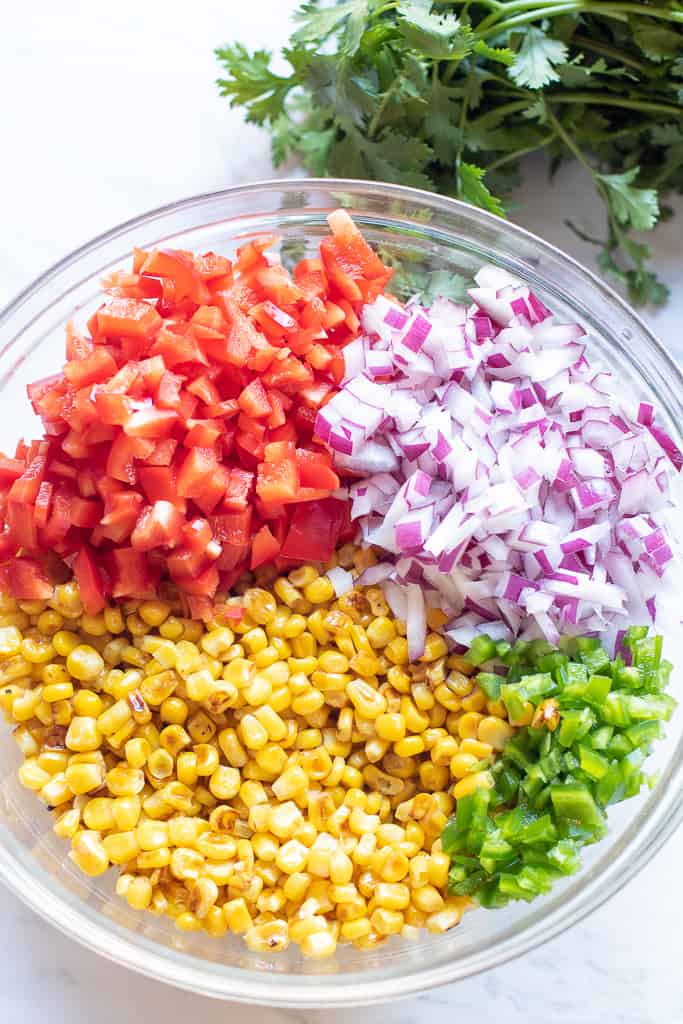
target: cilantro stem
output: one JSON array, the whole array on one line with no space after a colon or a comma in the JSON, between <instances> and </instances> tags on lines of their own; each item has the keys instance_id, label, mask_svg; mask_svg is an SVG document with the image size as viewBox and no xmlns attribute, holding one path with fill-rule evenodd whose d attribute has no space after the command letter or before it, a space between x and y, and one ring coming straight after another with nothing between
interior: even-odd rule
<instances>
[{"instance_id":1,"label":"cilantro stem","mask_svg":"<svg viewBox=\"0 0 683 1024\"><path fill-rule=\"evenodd\" d=\"M591 40L590 38L577 34L572 37L572 43L585 49L600 55L611 59L625 66L637 71L646 77L651 77L651 71L649 67L635 59L621 50L598 41Z\"/></svg>"},{"instance_id":2,"label":"cilantro stem","mask_svg":"<svg viewBox=\"0 0 683 1024\"><path fill-rule=\"evenodd\" d=\"M551 133L545 137L535 142L531 145L521 148L513 152L505 154L488 165L487 172L492 172L506 164L522 158L524 156L550 144L556 137L555 133Z\"/></svg>"},{"instance_id":3,"label":"cilantro stem","mask_svg":"<svg viewBox=\"0 0 683 1024\"><path fill-rule=\"evenodd\" d=\"M389 101L396 89L399 83L399 79L396 79L386 91L376 109L368 127L368 139L373 140L379 128L384 112Z\"/></svg>"},{"instance_id":4,"label":"cilantro stem","mask_svg":"<svg viewBox=\"0 0 683 1024\"><path fill-rule=\"evenodd\" d=\"M502 10L485 18L477 27L478 35L482 39L497 35L523 24L543 18L550 18L567 13L590 13L613 17L620 20L625 20L628 14L643 16L642 6L634 3L622 3L614 4L587 0L550 4L546 7L539 7L538 3L531 0L508 5ZM648 7L646 16L683 24L683 12L670 11L658 8ZM517 10L526 12L507 17L507 15ZM497 21L501 14L505 20Z\"/></svg>"},{"instance_id":5,"label":"cilantro stem","mask_svg":"<svg viewBox=\"0 0 683 1024\"><path fill-rule=\"evenodd\" d=\"M680 107L671 104L619 98L614 96L601 95L589 92L550 92L545 96L552 103L584 103L605 106L612 106L649 113L662 113L680 117L682 112Z\"/></svg>"}]
</instances>

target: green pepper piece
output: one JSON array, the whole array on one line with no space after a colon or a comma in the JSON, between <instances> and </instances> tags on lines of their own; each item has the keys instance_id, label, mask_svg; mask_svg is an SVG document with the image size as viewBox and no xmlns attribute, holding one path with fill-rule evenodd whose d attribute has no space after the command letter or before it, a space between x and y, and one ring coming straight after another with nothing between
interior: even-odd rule
<instances>
[{"instance_id":1,"label":"green pepper piece","mask_svg":"<svg viewBox=\"0 0 683 1024\"><path fill-rule=\"evenodd\" d=\"M498 701L500 698L501 685L505 682L505 677L492 673L479 672L476 677L476 682L486 695L489 700Z\"/></svg>"},{"instance_id":2,"label":"green pepper piece","mask_svg":"<svg viewBox=\"0 0 683 1024\"><path fill-rule=\"evenodd\" d=\"M565 747L571 747L576 740L586 735L592 727L595 721L594 715L589 708L562 710L558 739L559 743Z\"/></svg>"},{"instance_id":3,"label":"green pepper piece","mask_svg":"<svg viewBox=\"0 0 683 1024\"><path fill-rule=\"evenodd\" d=\"M580 768L594 781L598 781L606 774L610 767L609 760L593 749L584 744L578 744L578 751Z\"/></svg>"},{"instance_id":4,"label":"green pepper piece","mask_svg":"<svg viewBox=\"0 0 683 1024\"><path fill-rule=\"evenodd\" d=\"M559 817L569 819L591 831L601 831L604 827L604 817L587 786L580 783L561 783L551 786L551 799L555 812Z\"/></svg>"},{"instance_id":5,"label":"green pepper piece","mask_svg":"<svg viewBox=\"0 0 683 1024\"><path fill-rule=\"evenodd\" d=\"M466 660L476 667L494 658L496 654L496 644L488 635L483 634L474 638L466 655Z\"/></svg>"}]
</instances>

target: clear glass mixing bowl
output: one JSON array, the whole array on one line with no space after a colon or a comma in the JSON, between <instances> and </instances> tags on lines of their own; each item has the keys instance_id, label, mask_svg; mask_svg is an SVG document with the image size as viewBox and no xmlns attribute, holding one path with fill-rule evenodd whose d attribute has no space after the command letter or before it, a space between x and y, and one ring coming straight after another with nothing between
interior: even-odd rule
<instances>
[{"instance_id":1,"label":"clear glass mixing bowl","mask_svg":"<svg viewBox=\"0 0 683 1024\"><path fill-rule=\"evenodd\" d=\"M543 900L494 912L474 911L451 933L410 942L395 940L373 953L342 947L332 961L306 962L294 948L272 956L250 953L239 938L212 939L202 934L180 934L168 920L133 911L113 894L113 878L86 879L66 856L67 844L53 835L49 813L15 779L20 756L7 730L0 739L0 877L27 904L62 931L105 956L151 976L206 995L261 1004L330 1007L383 1002L472 975L522 953L571 926L623 886L644 865L676 827L683 814L683 713L676 714L652 762L661 774L653 790L612 810L610 836L588 852L583 870ZM127 264L133 247L159 245L231 253L245 238L276 231L283 240L283 255L314 249L326 230L325 215L336 206L347 206L370 242L407 258L413 267L447 268L468 275L484 262L493 262L524 278L551 308L570 320L579 319L591 332L591 352L635 392L651 398L680 446L683 417L683 379L681 372L640 319L604 283L556 249L519 228L466 205L413 189L351 181L296 180L252 185L188 199L137 218L92 241L43 274L0 315L0 448L11 448L19 436L34 436L39 426L25 399L25 383L58 370L62 361L64 324L70 319L83 320L97 304L101 275Z\"/></svg>"}]
</instances>

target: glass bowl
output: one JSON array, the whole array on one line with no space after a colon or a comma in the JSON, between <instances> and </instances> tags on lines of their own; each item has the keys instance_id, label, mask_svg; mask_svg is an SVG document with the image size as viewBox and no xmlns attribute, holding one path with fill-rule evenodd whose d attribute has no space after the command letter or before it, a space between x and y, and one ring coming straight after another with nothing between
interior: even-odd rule
<instances>
[{"instance_id":1,"label":"glass bowl","mask_svg":"<svg viewBox=\"0 0 683 1024\"><path fill-rule=\"evenodd\" d=\"M675 828L683 814L683 714L677 714L652 761L660 776L651 790L611 811L609 838L587 851L582 871L533 904L467 914L458 928L441 936L424 935L416 941L393 940L373 953L342 946L330 961L305 961L295 948L270 956L248 952L240 938L179 933L169 920L133 911L113 894L113 872L94 881L81 876L66 855L68 844L52 835L50 815L15 779L20 756L7 731L0 742L0 877L29 906L68 935L101 954L155 978L209 996L269 1005L329 1007L383 1002L466 977L515 957L573 925L623 886L645 864ZM0 448L11 449L19 436L34 437L39 427L25 397L25 384L57 370L62 362L64 325L71 317L82 322L98 303L100 277L110 270L128 265L132 247L163 245L231 254L244 240L262 232L280 234L283 260L314 249L326 230L325 215L338 205L348 208L370 242L405 260L412 270L444 268L469 276L481 263L492 262L520 276L563 318L580 320L589 330L591 354L623 379L624 386L654 401L665 424L680 446L683 417L683 376L648 328L607 285L558 250L519 228L467 205L409 188L350 181L291 180L240 187L191 198L143 215L93 240L44 273L0 315Z\"/></svg>"}]
</instances>

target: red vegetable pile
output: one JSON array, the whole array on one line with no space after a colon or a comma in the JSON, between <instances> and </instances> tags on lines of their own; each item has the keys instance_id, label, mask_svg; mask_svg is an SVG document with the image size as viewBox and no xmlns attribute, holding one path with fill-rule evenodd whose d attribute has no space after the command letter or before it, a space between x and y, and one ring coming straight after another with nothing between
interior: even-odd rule
<instances>
[{"instance_id":1,"label":"red vegetable pile","mask_svg":"<svg viewBox=\"0 0 683 1024\"><path fill-rule=\"evenodd\" d=\"M315 412L331 397L344 373L343 346L358 335L361 306L381 294L391 275L344 212L330 216L332 235L322 240L319 259L303 259L291 274L264 254L275 238L268 235L239 248L235 264L213 252L196 256L180 250L135 251L132 272L115 272L106 283L107 300L89 320L87 336L68 328L64 371L28 386L29 399L44 425L43 440L19 444L13 458L0 456L0 588L20 599L47 597L55 559L73 566L87 612L95 614L108 598L141 598L154 594L161 579L170 577L187 600L189 614L202 618L212 615L216 593L225 593L244 570L274 560L325 560L349 533L346 501L331 497L340 485L329 454L314 437Z\"/></svg>"}]
</instances>

